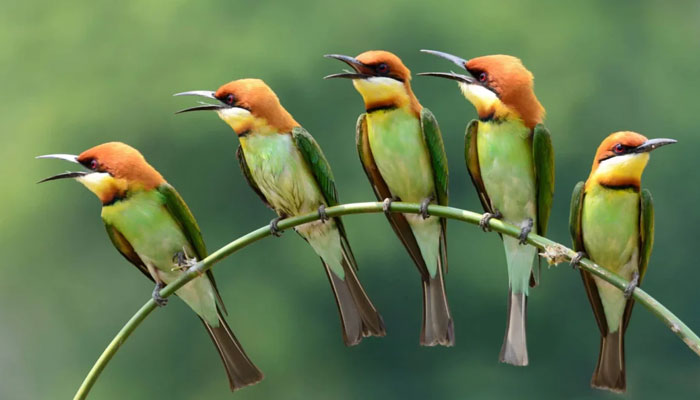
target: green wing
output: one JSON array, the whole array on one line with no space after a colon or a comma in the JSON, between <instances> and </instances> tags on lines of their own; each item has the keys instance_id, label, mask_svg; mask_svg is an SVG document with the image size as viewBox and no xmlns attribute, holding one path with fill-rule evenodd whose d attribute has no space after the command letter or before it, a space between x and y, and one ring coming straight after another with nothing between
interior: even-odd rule
<instances>
[{"instance_id":1,"label":"green wing","mask_svg":"<svg viewBox=\"0 0 700 400\"><path fill-rule=\"evenodd\" d=\"M338 195L330 165L327 160L320 147L311 134L301 127L295 127L292 131L292 136L296 146L315 178L317 184L321 191L328 206L334 206L339 204ZM357 269L357 265L354 255L347 239L347 235L341 218L337 217L334 220L340 233L342 247L345 255L354 269Z\"/></svg>"},{"instance_id":2,"label":"green wing","mask_svg":"<svg viewBox=\"0 0 700 400\"><path fill-rule=\"evenodd\" d=\"M112 225L104 223L108 235L115 248L130 262L135 266L151 280L153 281L153 277L149 273L147 268L136 252L126 238Z\"/></svg>"},{"instance_id":3,"label":"green wing","mask_svg":"<svg viewBox=\"0 0 700 400\"><path fill-rule=\"evenodd\" d=\"M555 177L554 160L554 156L550 132L541 124L535 125L533 136L533 155L537 185L537 206L538 234L542 235L546 235L548 222L551 210L554 191L554 181Z\"/></svg>"},{"instance_id":4,"label":"green wing","mask_svg":"<svg viewBox=\"0 0 700 400\"><path fill-rule=\"evenodd\" d=\"M478 120L472 120L467 126L465 134L465 158L469 174L477 192L484 211L491 213L493 212L490 201L483 182L479 165L479 161L477 147L477 142Z\"/></svg>"},{"instance_id":5,"label":"green wing","mask_svg":"<svg viewBox=\"0 0 700 400\"><path fill-rule=\"evenodd\" d=\"M376 164L370 148L367 127L366 114L361 114L358 119L356 129L356 144L361 163L366 174L379 201L393 197ZM407 221L405 215L398 213L389 213L387 218L396 234L399 238L422 275L423 279L430 279L430 274L424 261L419 246Z\"/></svg>"},{"instance_id":6,"label":"green wing","mask_svg":"<svg viewBox=\"0 0 700 400\"><path fill-rule=\"evenodd\" d=\"M646 272L651 254L654 240L654 215L653 200L650 192L646 188L640 192L640 239L639 246L640 250L638 267L639 271L639 286L641 284ZM630 299L627 304L624 316L624 330L628 325L634 303L634 299Z\"/></svg>"},{"instance_id":7,"label":"green wing","mask_svg":"<svg viewBox=\"0 0 700 400\"><path fill-rule=\"evenodd\" d=\"M569 221L570 232L572 237L573 247L575 251L585 251L583 239L582 222L583 201L585 196L585 182L579 182L575 187L572 195L570 216ZM595 318L602 335L606 335L608 330L604 311L600 297L592 275L584 270L580 270L587 296L592 307Z\"/></svg>"},{"instance_id":8,"label":"green wing","mask_svg":"<svg viewBox=\"0 0 700 400\"><path fill-rule=\"evenodd\" d=\"M445 152L444 145L440 129L437 121L433 114L426 108L422 108L420 115L420 119L423 136L427 146L431 160L438 205L448 206L448 183L449 177L447 157ZM446 238L447 220L444 218L440 218L442 229L440 240L440 263L446 273L448 268L447 261L447 242Z\"/></svg>"},{"instance_id":9,"label":"green wing","mask_svg":"<svg viewBox=\"0 0 700 400\"><path fill-rule=\"evenodd\" d=\"M247 183L260 198L263 202L266 205L270 208L273 208L269 203L264 195L259 188L252 176L246 162L242 147L239 145L236 152L236 156L238 160L241 171Z\"/></svg>"},{"instance_id":10,"label":"green wing","mask_svg":"<svg viewBox=\"0 0 700 400\"><path fill-rule=\"evenodd\" d=\"M174 187L167 183L163 183L156 189L164 196L165 202L165 207L182 228L183 233L194 250L198 261L207 257L208 254L202 237L200 229L194 217L189 208ZM212 271L208 270L206 274L210 280L214 289L220 307L226 314L227 312L219 293Z\"/></svg>"}]
</instances>

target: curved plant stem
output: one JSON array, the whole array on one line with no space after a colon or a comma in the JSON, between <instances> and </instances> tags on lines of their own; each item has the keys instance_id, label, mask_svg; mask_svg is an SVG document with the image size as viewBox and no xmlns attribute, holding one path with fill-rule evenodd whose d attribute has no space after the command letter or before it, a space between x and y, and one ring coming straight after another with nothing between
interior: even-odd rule
<instances>
[{"instance_id":1,"label":"curved plant stem","mask_svg":"<svg viewBox=\"0 0 700 400\"><path fill-rule=\"evenodd\" d=\"M253 243L270 235L270 226L266 225L233 241L211 254L184 273L160 292L162 297L167 297L191 280L201 275L218 262L235 252ZM102 371L127 338L156 307L155 302L151 299L142 306L117 334L100 356L88 374L73 399L85 399ZM700 356L700 338L674 314L642 289L638 288L633 291L633 298L660 319L696 353ZM574 251L560 244L538 235L531 233L528 237L528 243L544 251L544 255L555 263L568 261L577 254ZM478 225L483 215L478 213L445 206L429 205L428 210L430 215L452 219ZM326 208L326 215L333 217L351 214L378 213L383 211L383 203L377 202L347 204ZM612 272L584 258L579 262L579 267L610 283L619 289L624 290L629 282ZM278 225L279 230L284 230L319 219L317 212L281 220ZM520 233L520 228L492 218L489 223L491 229L502 234L517 238ZM419 214L420 205L412 203L392 202L390 212Z\"/></svg>"}]
</instances>

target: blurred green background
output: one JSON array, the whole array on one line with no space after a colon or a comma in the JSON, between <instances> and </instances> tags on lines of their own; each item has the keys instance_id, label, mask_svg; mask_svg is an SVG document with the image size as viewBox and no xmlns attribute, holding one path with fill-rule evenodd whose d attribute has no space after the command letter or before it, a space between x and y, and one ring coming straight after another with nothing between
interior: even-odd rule
<instances>
[{"instance_id":1,"label":"blurred green background","mask_svg":"<svg viewBox=\"0 0 700 400\"><path fill-rule=\"evenodd\" d=\"M343 202L373 200L373 195L360 166L354 146L355 119L363 110L361 100L348 81L322 81L324 75L341 71L342 63L322 58L325 53L357 54L368 49L394 50L414 72L451 69L450 64L417 51L422 48L444 50L466 58L498 52L519 56L536 77L536 93L546 109L556 151L557 185L549 237L568 245L569 196L575 183L587 177L596 147L609 132L632 129L651 137L672 137L681 143L654 153L642 183L653 192L656 206L656 246L644 287L694 329L700 329L697 247L700 193L697 160L700 142L697 125L700 52L700 4L696 2L523 2L404 2L384 1L323 2L177 1L151 0L108 2L71 0L0 3L1 147L0 230L3 262L0 277L0 399L63 399L71 397L94 361L124 322L149 298L152 286L112 248L99 218L100 202L79 184L66 181L38 186L35 181L71 167L59 161L34 160L33 156L49 153L76 153L102 142L117 140L134 145L179 190L198 218L210 251L267 222L273 217L243 181L234 154L238 142L230 129L212 113L173 115L174 111L194 104L194 98L172 98L173 93L195 89L213 89L232 79L260 76L277 92L283 104L318 140L332 164ZM234 394L239 399L288 399L433 398L610 399L616 396L588 388L598 349L598 332L577 272L564 265L543 272L542 285L530 296L529 337L531 367L515 368L496 362L505 325L507 283L504 254L498 237L465 224L450 222L448 291L456 328L456 348L419 348L420 290L416 270L381 214L346 217L346 226L360 266L360 277L385 319L389 336L346 349L342 343L336 309L321 264L309 246L293 233L257 243L219 264L214 270L230 312L229 321L249 354L267 376L262 383ZM92 399L199 399L231 397L220 360L199 322L181 301L173 301L147 319L108 366L92 392ZM697 398L700 394L700 362L695 354L639 304L627 335L628 399ZM440 120L450 164L452 206L481 210L465 169L462 150L464 127L476 114L451 82L419 77L412 82L417 96Z\"/></svg>"}]
</instances>

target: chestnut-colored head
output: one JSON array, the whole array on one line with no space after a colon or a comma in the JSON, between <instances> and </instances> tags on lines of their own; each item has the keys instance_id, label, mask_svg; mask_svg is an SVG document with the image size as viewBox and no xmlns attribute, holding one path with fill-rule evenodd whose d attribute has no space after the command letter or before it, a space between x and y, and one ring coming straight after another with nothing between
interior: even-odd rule
<instances>
[{"instance_id":1,"label":"chestnut-colored head","mask_svg":"<svg viewBox=\"0 0 700 400\"><path fill-rule=\"evenodd\" d=\"M120 142L109 142L90 148L77 156L62 154L46 155L38 158L58 158L84 165L90 172L69 172L56 175L41 181L45 181L66 178L74 178L80 182L99 197L103 204L109 204L118 199L123 198L131 192L153 189L167 181L146 161L139 151L130 146Z\"/></svg>"},{"instance_id":2,"label":"chestnut-colored head","mask_svg":"<svg viewBox=\"0 0 700 400\"><path fill-rule=\"evenodd\" d=\"M643 135L629 131L621 131L609 135L598 148L593 162L592 169L586 187L596 183L610 187L630 187L639 188L643 171L649 160L649 152L663 145L675 143L674 139L653 139L649 140Z\"/></svg>"},{"instance_id":3,"label":"chestnut-colored head","mask_svg":"<svg viewBox=\"0 0 700 400\"><path fill-rule=\"evenodd\" d=\"M446 53L429 50L422 51L448 59L467 71L469 75L462 75L454 73L423 73L418 75L438 76L458 81L465 96L476 108L480 118L507 118L513 116L520 119L530 128L543 121L545 110L536 97L534 91L533 73L526 69L519 58L507 55L493 55L478 57L470 60L466 60Z\"/></svg>"},{"instance_id":4,"label":"chestnut-colored head","mask_svg":"<svg viewBox=\"0 0 700 400\"><path fill-rule=\"evenodd\" d=\"M355 87L363 98L366 110L370 112L377 110L394 108L407 107L417 116L420 114L421 106L411 89L411 72L403 63L399 57L392 53L380 50L373 50L362 53L355 58L342 55L325 55L329 58L334 58L344 62L353 68L354 72L343 73L326 76L326 78L351 78Z\"/></svg>"}]
</instances>

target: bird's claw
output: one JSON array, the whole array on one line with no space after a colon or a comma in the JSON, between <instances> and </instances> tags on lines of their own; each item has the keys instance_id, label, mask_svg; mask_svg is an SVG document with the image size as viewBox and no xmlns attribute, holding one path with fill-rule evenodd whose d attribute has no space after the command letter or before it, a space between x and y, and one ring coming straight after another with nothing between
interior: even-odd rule
<instances>
[{"instance_id":1,"label":"bird's claw","mask_svg":"<svg viewBox=\"0 0 700 400\"><path fill-rule=\"evenodd\" d=\"M157 306L162 307L166 305L168 301L168 299L161 296L160 294L160 290L165 287L165 284L161 282L157 282L153 291L152 296L153 299L157 305Z\"/></svg>"},{"instance_id":2,"label":"bird's claw","mask_svg":"<svg viewBox=\"0 0 700 400\"><path fill-rule=\"evenodd\" d=\"M582 251L580 251L576 253L576 255L572 258L571 259L570 264L573 269L578 269L579 267L580 262L582 258L586 257L586 254Z\"/></svg>"},{"instance_id":3,"label":"bird's claw","mask_svg":"<svg viewBox=\"0 0 700 400\"><path fill-rule=\"evenodd\" d=\"M278 227L278 225L279 221L283 219L282 217L278 217L273 219L272 219L270 223L270 232L273 236L278 237L282 236L282 232Z\"/></svg>"},{"instance_id":4,"label":"bird's claw","mask_svg":"<svg viewBox=\"0 0 700 400\"><path fill-rule=\"evenodd\" d=\"M629 299L632 295L634 291L638 286L639 282L639 274L636 270L633 275L632 279L628 284L624 290L624 298Z\"/></svg>"},{"instance_id":5,"label":"bird's claw","mask_svg":"<svg viewBox=\"0 0 700 400\"><path fill-rule=\"evenodd\" d=\"M490 220L494 218L498 219L502 218L502 214L497 209L495 213L487 213L489 212L484 213L479 223L480 228L485 232L490 232L491 230L489 226L489 224Z\"/></svg>"},{"instance_id":6,"label":"bird's claw","mask_svg":"<svg viewBox=\"0 0 700 400\"><path fill-rule=\"evenodd\" d=\"M383 202L383 207L382 205L383 212L387 215L391 214L390 209L391 205L393 201L393 199L389 198L385 198Z\"/></svg>"},{"instance_id":7,"label":"bird's claw","mask_svg":"<svg viewBox=\"0 0 700 400\"><path fill-rule=\"evenodd\" d=\"M321 204L318 208L318 214L319 220L323 223L324 223L330 219L327 214L325 210L325 205Z\"/></svg>"},{"instance_id":8,"label":"bird's claw","mask_svg":"<svg viewBox=\"0 0 700 400\"><path fill-rule=\"evenodd\" d=\"M533 219L529 218L525 220L523 224L518 239L519 237L519 245L523 245L527 244L528 235L532 230L534 223Z\"/></svg>"},{"instance_id":9,"label":"bird's claw","mask_svg":"<svg viewBox=\"0 0 700 400\"><path fill-rule=\"evenodd\" d=\"M170 271L180 270L178 271L185 271L192 267L197 266L197 259L189 257L185 248L183 247L182 251L177 252L173 257L173 261L175 266Z\"/></svg>"},{"instance_id":10,"label":"bird's claw","mask_svg":"<svg viewBox=\"0 0 700 400\"><path fill-rule=\"evenodd\" d=\"M419 210L420 214L424 220L430 217L429 213L428 212L428 207L432 200L433 200L432 196L425 199L421 202Z\"/></svg>"}]
</instances>

